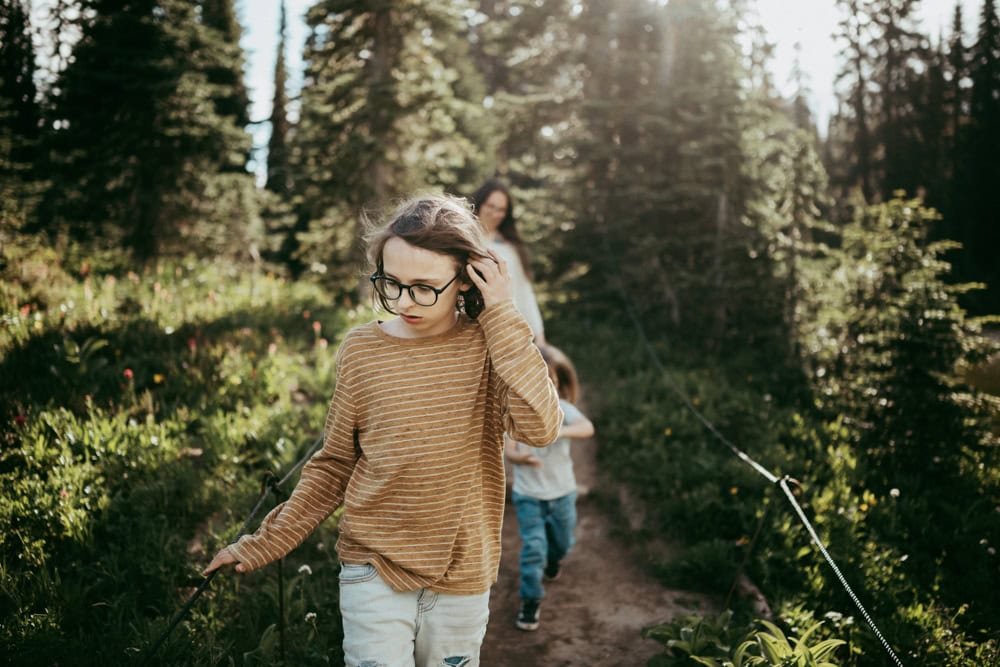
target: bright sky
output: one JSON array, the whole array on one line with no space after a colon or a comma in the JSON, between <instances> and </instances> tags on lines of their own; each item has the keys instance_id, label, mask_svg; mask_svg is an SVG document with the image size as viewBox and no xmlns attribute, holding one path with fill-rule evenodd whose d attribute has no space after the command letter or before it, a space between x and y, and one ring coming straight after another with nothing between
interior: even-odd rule
<instances>
[{"instance_id":1,"label":"bright sky","mask_svg":"<svg viewBox=\"0 0 1000 667\"><path fill-rule=\"evenodd\" d=\"M790 92L790 78L796 41L801 44L801 63L812 92L810 104L821 130L825 131L826 121L835 109L833 86L838 67L837 46L832 36L840 16L834 0L756 0L759 17L775 46L774 81L785 94ZM246 77L252 101L251 118L257 122L269 118L273 91L273 73L277 47L280 0L237 0L237 8L244 31L242 41L247 56ZM922 0L919 11L922 29L935 39L942 34L948 39L955 2L962 2L967 36L975 33L983 0ZM301 54L306 35L304 13L315 0L286 0L288 13L288 45L286 56L289 72L290 95L294 96L301 83ZM267 122L252 125L255 146L266 149L270 128ZM34 0L34 28L38 29L43 13L53 0ZM251 166L261 179L264 166L259 164Z\"/></svg>"},{"instance_id":2,"label":"bright sky","mask_svg":"<svg viewBox=\"0 0 1000 667\"><path fill-rule=\"evenodd\" d=\"M775 82L785 95L791 93L790 76L795 55L795 42L801 43L801 64L808 77L808 84L811 91L810 106L819 124L820 131L824 133L829 116L835 111L834 82L840 63L837 55L838 45L832 36L841 17L834 0L756 0L760 19L775 46L774 68ZM947 41L950 37L952 18L956 2L962 2L964 27L967 34L974 35L983 0L923 0L918 11L922 31L936 40L942 33Z\"/></svg>"},{"instance_id":3,"label":"bright sky","mask_svg":"<svg viewBox=\"0 0 1000 667\"><path fill-rule=\"evenodd\" d=\"M838 66L837 45L832 36L840 16L834 0L756 0L759 17L775 46L774 70L775 82L784 93L790 93L790 78L796 42L801 43L801 60L812 94L809 103L824 134L826 122L835 109L833 86ZM253 101L251 117L256 120L266 119L269 115L273 91L273 71L276 54L279 0L238 0L238 9L244 29L243 45L247 52L247 78ZM955 2L962 2L966 32L974 34L983 0L922 0L919 12L922 29L936 39L942 32L948 39ZM306 34L303 16L313 0L286 0L289 18L289 43L286 58L291 74L291 91L297 90L300 83L301 53ZM265 147L270 129L266 123L254 127L255 145Z\"/></svg>"}]
</instances>

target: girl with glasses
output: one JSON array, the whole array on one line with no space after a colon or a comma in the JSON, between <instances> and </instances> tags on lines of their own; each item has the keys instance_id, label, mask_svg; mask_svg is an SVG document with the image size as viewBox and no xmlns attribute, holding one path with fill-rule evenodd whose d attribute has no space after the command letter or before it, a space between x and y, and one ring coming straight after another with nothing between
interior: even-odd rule
<instances>
[{"instance_id":1,"label":"girl with glasses","mask_svg":"<svg viewBox=\"0 0 1000 667\"><path fill-rule=\"evenodd\" d=\"M409 199L367 237L377 304L399 317L360 326L347 333L338 351L338 379L326 422L324 446L305 466L292 496L267 516L258 531L221 550L204 572L235 562L237 572L248 572L280 558L301 543L321 521L343 504L337 551L341 562L340 591L346 665L479 665L479 650L486 631L489 589L497 578L504 499L503 435L542 447L556 439L563 417L556 392L528 325L512 303L508 266L488 250L478 221L462 200L437 195Z\"/></svg>"}]
</instances>

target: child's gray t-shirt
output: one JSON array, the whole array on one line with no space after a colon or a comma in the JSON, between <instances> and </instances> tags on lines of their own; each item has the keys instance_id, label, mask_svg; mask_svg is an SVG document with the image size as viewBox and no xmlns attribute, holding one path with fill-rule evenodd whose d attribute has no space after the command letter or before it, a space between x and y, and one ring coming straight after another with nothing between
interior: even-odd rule
<instances>
[{"instance_id":1,"label":"child's gray t-shirt","mask_svg":"<svg viewBox=\"0 0 1000 667\"><path fill-rule=\"evenodd\" d=\"M518 451L528 451L542 461L542 467L536 467L526 464L513 465L513 492L542 500L550 500L565 496L577 490L570 450L570 438L563 436L547 447L537 448L517 443ZM566 400L559 400L565 416L562 424L567 425L583 417L582 413L574 406Z\"/></svg>"}]
</instances>

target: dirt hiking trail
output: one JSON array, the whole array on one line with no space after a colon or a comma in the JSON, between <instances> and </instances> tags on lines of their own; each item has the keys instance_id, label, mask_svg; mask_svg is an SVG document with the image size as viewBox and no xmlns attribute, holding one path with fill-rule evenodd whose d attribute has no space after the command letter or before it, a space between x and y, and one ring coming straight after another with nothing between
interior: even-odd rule
<instances>
[{"instance_id":1,"label":"dirt hiking trail","mask_svg":"<svg viewBox=\"0 0 1000 667\"><path fill-rule=\"evenodd\" d=\"M578 519L576 546L564 562L561 575L556 581L544 582L546 594L541 606L540 627L534 632L519 631L514 624L519 606L518 590L520 541L515 510L511 504L506 504L502 540L503 549L498 580L492 591L488 629L481 652L481 664L485 667L599 667L642 666L663 648L658 642L641 638L641 628L670 620L685 613L711 613L719 603L701 594L665 588L645 570L638 554L614 537L612 520L590 493L601 480L596 463L596 441L590 439L573 442L572 452L579 493L577 505Z\"/></svg>"}]
</instances>

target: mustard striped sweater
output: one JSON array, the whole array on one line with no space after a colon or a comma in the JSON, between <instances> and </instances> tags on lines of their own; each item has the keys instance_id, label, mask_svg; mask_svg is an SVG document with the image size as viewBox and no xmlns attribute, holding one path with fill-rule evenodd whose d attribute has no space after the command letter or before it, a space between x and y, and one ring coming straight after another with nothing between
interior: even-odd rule
<instances>
[{"instance_id":1,"label":"mustard striped sweater","mask_svg":"<svg viewBox=\"0 0 1000 667\"><path fill-rule=\"evenodd\" d=\"M349 331L338 350L338 379L325 426L325 443L303 468L300 480L289 499L271 511L255 534L245 536L229 548L237 559L253 569L285 556L343 503L337 552L344 563L371 563L390 586L399 591L426 589L455 595L486 592L497 577L504 498L503 431L518 441L544 447L555 440L563 418L556 393L528 326L510 300L488 307L475 322L463 316L449 332L428 338L407 339L390 336L375 321Z\"/></svg>"}]
</instances>

